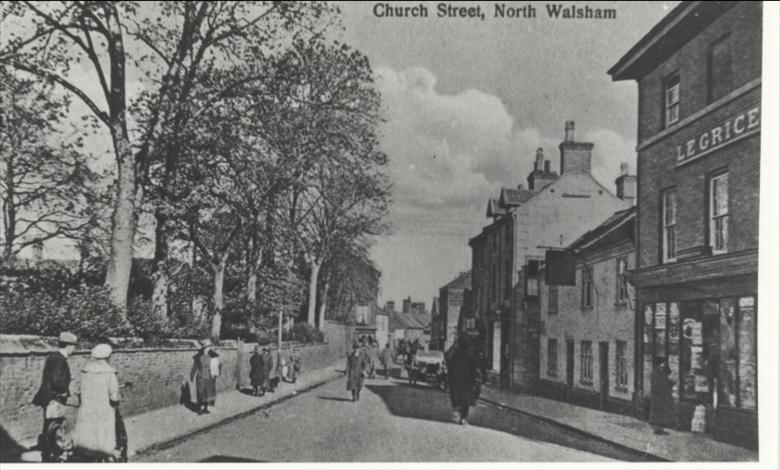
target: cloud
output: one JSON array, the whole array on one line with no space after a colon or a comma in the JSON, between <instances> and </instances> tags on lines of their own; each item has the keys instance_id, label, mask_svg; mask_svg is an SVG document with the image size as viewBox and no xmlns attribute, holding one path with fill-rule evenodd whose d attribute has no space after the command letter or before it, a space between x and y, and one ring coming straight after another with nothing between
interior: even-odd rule
<instances>
[{"instance_id":1,"label":"cloud","mask_svg":"<svg viewBox=\"0 0 780 470\"><path fill-rule=\"evenodd\" d=\"M500 97L473 88L448 95L437 90L437 77L425 67L413 67L398 71L387 66L376 68L378 88L382 94L387 120L382 129L382 147L390 158L389 170L393 188L393 202L390 218L395 234L381 239L373 255L383 272L383 299L411 296L424 301L442 285L471 265L468 241L489 223L484 214L488 197L497 197L501 187L515 187L526 182L527 175L532 170L536 149L542 148L554 171L559 171L559 144L563 135L564 116L560 116L560 135L545 135L536 128L519 126ZM587 129L587 123L578 123L580 137L595 144L592 164L594 176L608 188L614 191L614 179L618 176L620 162L627 161L635 168L635 143L608 129Z\"/></svg>"}]
</instances>

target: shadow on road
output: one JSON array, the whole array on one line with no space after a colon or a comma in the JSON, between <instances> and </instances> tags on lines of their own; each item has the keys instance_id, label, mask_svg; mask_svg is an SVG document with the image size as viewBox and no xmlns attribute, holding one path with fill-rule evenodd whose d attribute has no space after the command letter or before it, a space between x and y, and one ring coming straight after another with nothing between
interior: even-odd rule
<instances>
[{"instance_id":1,"label":"shadow on road","mask_svg":"<svg viewBox=\"0 0 780 470\"><path fill-rule=\"evenodd\" d=\"M640 455L635 451L629 451L607 442L591 439L552 425L486 405L481 403L479 407L472 407L468 420L469 425L490 429L522 437L532 441L551 443L620 460L633 461L657 460L651 456ZM392 415L407 418L452 423L453 427L460 426L452 421L452 409L448 393L427 384L410 385L401 381L382 384L367 384L366 387L382 399Z\"/></svg>"},{"instance_id":2,"label":"shadow on road","mask_svg":"<svg viewBox=\"0 0 780 470\"><path fill-rule=\"evenodd\" d=\"M322 396L318 396L318 399L331 401L346 402L352 402L352 400L347 398L342 397Z\"/></svg>"}]
</instances>

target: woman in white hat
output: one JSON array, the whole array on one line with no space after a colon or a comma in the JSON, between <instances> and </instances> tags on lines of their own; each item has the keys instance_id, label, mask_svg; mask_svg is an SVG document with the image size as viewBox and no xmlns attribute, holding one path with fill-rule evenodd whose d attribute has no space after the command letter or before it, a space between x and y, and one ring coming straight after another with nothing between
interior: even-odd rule
<instances>
[{"instance_id":1,"label":"woman in white hat","mask_svg":"<svg viewBox=\"0 0 780 470\"><path fill-rule=\"evenodd\" d=\"M115 457L117 450L116 419L115 408L118 404L120 399L118 381L116 371L109 365L108 361L112 353L112 348L107 344L99 344L91 350L91 359L82 370L81 381L81 405L79 409L73 436L74 447L80 454L100 460Z\"/></svg>"}]
</instances>

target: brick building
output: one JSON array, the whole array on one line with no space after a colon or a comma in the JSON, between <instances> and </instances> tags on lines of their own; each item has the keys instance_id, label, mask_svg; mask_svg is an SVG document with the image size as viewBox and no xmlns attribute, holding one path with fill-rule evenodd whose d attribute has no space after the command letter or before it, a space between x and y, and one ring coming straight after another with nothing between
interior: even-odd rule
<instances>
[{"instance_id":1,"label":"brick building","mask_svg":"<svg viewBox=\"0 0 780 470\"><path fill-rule=\"evenodd\" d=\"M471 286L471 271L462 272L454 279L439 289L438 316L438 322L439 342L437 345L440 350L446 351L454 342L457 335L459 320L464 302L464 294Z\"/></svg>"},{"instance_id":2,"label":"brick building","mask_svg":"<svg viewBox=\"0 0 780 470\"><path fill-rule=\"evenodd\" d=\"M682 2L635 45L608 72L614 80L636 80L638 84L638 214L637 266L630 277L637 290L636 365L637 413L647 417L650 372L655 358L665 359L678 385L675 391L681 429L689 429L695 406L704 405L707 411L706 431L719 438L750 446L757 446L757 423L756 316L759 196L762 6L760 2Z\"/></svg>"},{"instance_id":3,"label":"brick building","mask_svg":"<svg viewBox=\"0 0 780 470\"><path fill-rule=\"evenodd\" d=\"M535 388L538 377L539 322L537 273L542 266L547 248L564 247L617 211L629 207L631 203L617 197L593 178L590 172L592 143L575 141L573 120L565 125L565 139L559 144L561 176L551 170L550 162L545 160L541 148L537 152L534 169L527 178L528 187L502 188L498 199L489 199L486 216L493 221L468 242L472 249L472 289L473 307L470 311L491 364L490 379L504 387L527 389Z\"/></svg>"},{"instance_id":4,"label":"brick building","mask_svg":"<svg viewBox=\"0 0 780 470\"><path fill-rule=\"evenodd\" d=\"M633 289L628 282L628 270L635 266L635 206L618 212L571 244L567 249L574 261L567 266L558 266L551 260L543 269L556 271L557 276L540 276L540 393L548 397L602 409L631 414L634 385L633 381L634 335L635 314L632 302L634 296ZM562 282L556 279L566 268L570 270L569 279L574 282ZM619 180L633 180L635 176L623 175Z\"/></svg>"}]
</instances>

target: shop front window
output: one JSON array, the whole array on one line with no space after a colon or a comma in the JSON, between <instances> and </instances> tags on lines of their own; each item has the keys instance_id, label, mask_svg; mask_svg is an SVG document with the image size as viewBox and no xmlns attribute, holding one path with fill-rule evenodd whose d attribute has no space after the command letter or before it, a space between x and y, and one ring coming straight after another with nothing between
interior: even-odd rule
<instances>
[{"instance_id":1,"label":"shop front window","mask_svg":"<svg viewBox=\"0 0 780 470\"><path fill-rule=\"evenodd\" d=\"M675 398L698 403L752 410L757 409L757 378L756 319L755 296L737 298L712 299L697 301L644 304L643 309L643 393L650 393L649 377L656 359L666 359L673 380L678 381L673 390Z\"/></svg>"}]
</instances>

